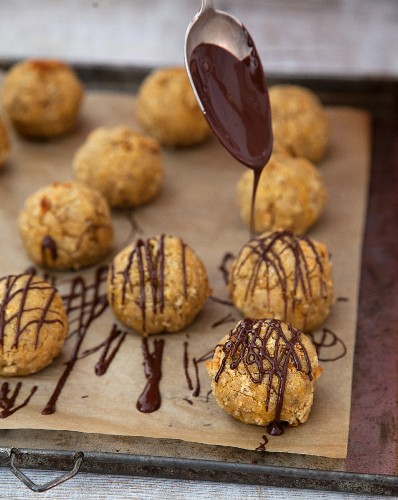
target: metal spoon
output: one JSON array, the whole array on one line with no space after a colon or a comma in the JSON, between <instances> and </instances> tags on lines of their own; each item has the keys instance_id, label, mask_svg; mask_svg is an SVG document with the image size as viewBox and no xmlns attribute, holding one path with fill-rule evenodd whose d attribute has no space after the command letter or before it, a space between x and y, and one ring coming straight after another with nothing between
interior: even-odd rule
<instances>
[{"instance_id":1,"label":"metal spoon","mask_svg":"<svg viewBox=\"0 0 398 500\"><path fill-rule=\"evenodd\" d=\"M222 11L215 10L212 0L202 0L201 8L188 27L185 40L185 66L196 98L214 133L224 147L239 161L253 170L254 176L251 208L250 227L251 236L255 235L254 220L254 211L256 192L262 170L268 162L272 152L273 138L269 97L262 65L253 41L244 26L234 17Z\"/></svg>"},{"instance_id":2,"label":"metal spoon","mask_svg":"<svg viewBox=\"0 0 398 500\"><path fill-rule=\"evenodd\" d=\"M196 96L203 110L202 104L197 94L191 75L189 64L192 52L200 43L207 43L217 45L224 48L241 60L250 55L252 48L249 44L249 37L247 32L243 25L233 16L225 12L215 9L213 5L213 0L202 0L202 5L200 10L192 20L187 29L185 40L185 61L186 69Z\"/></svg>"}]
</instances>

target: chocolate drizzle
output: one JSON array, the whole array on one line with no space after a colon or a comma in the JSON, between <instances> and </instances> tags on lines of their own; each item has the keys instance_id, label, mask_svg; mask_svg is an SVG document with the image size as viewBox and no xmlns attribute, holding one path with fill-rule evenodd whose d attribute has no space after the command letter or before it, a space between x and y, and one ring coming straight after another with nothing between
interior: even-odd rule
<instances>
[{"instance_id":1,"label":"chocolate drizzle","mask_svg":"<svg viewBox=\"0 0 398 500\"><path fill-rule=\"evenodd\" d=\"M35 280L32 274L24 275L12 275L6 276L0 279L0 283L4 286L3 298L0 304L0 347L4 349L5 330L6 326L13 322L14 326L14 339L11 345L11 349L18 349L19 340L22 334L34 326L35 329L35 347L37 348L39 340L40 330L44 324L49 325L56 323L64 324L62 320L55 309L51 309L52 304L57 291L51 285L44 281ZM34 290L49 291L45 296L45 302L41 305L33 310L27 306L28 294ZM31 314L34 310L39 312L39 316L35 314L32 318ZM18 308L13 312L16 301L18 301Z\"/></svg>"},{"instance_id":2,"label":"chocolate drizzle","mask_svg":"<svg viewBox=\"0 0 398 500\"><path fill-rule=\"evenodd\" d=\"M231 307L233 306L233 303L230 301L218 298L214 296L211 296L208 298L214 302L219 303L219 304Z\"/></svg>"},{"instance_id":3,"label":"chocolate drizzle","mask_svg":"<svg viewBox=\"0 0 398 500\"><path fill-rule=\"evenodd\" d=\"M265 411L268 412L272 392L276 393L277 397L273 422L268 426L268 432L273 435L282 434L283 428L279 425L280 421L289 365L293 364L297 370L303 373L312 381L313 376L308 354L301 340L301 332L286 324L289 334L289 339L286 335L280 321L274 319L258 320L247 318L239 323L230 333L228 340L222 348L224 356L215 378L217 384L229 361L229 367L233 370L243 367L253 383L266 385ZM298 354L299 350L305 360L304 366Z\"/></svg>"},{"instance_id":4,"label":"chocolate drizzle","mask_svg":"<svg viewBox=\"0 0 398 500\"><path fill-rule=\"evenodd\" d=\"M235 323L236 321L235 317L230 313L229 313L223 317L219 320L215 322L210 326L213 328L215 328L223 324L233 322Z\"/></svg>"},{"instance_id":5,"label":"chocolate drizzle","mask_svg":"<svg viewBox=\"0 0 398 500\"><path fill-rule=\"evenodd\" d=\"M108 336L103 342L96 346L83 352L79 359L81 359L93 354L101 349L103 350L100 356L99 360L96 364L94 370L97 376L101 376L105 374L120 348L125 339L127 335L127 331L123 331L114 324ZM118 339L119 340L113 349L109 354L112 344Z\"/></svg>"},{"instance_id":6,"label":"chocolate drizzle","mask_svg":"<svg viewBox=\"0 0 398 500\"><path fill-rule=\"evenodd\" d=\"M131 280L130 273L135 263L139 274L139 284L140 290L139 307L141 311L143 332L146 332L146 317L148 293L151 295L152 310L154 314L163 312L164 308L164 295L166 258L165 245L166 235L161 235L158 239L152 238L145 240L139 239L133 247L128 257L126 266L123 270L118 272L123 277L122 294L122 304L124 304L126 299L127 290L134 286ZM186 244L180 239L181 245L182 275L182 284L185 298L187 298L188 287L187 283L186 260ZM115 270L113 266L111 268L111 283L113 283L115 276Z\"/></svg>"},{"instance_id":7,"label":"chocolate drizzle","mask_svg":"<svg viewBox=\"0 0 398 500\"><path fill-rule=\"evenodd\" d=\"M198 358L195 357L192 359L195 371L195 374L196 386L192 394L194 398L195 397L199 397L201 389L199 373L199 364L211 359L214 353L214 350L212 350Z\"/></svg>"},{"instance_id":8,"label":"chocolate drizzle","mask_svg":"<svg viewBox=\"0 0 398 500\"><path fill-rule=\"evenodd\" d=\"M310 337L315 347L318 357L319 361L326 362L339 360L345 356L347 352L347 348L343 340L338 337L334 332L327 328L323 328L322 332L318 331L316 332L308 332L308 336ZM323 354L326 350L328 354Z\"/></svg>"},{"instance_id":9,"label":"chocolate drizzle","mask_svg":"<svg viewBox=\"0 0 398 500\"><path fill-rule=\"evenodd\" d=\"M89 328L93 321L99 317L104 312L108 305L106 293L102 288L106 281L107 271L107 267L102 267L96 270L94 284L87 284L82 276L77 276L71 281L70 293L63 295L66 310L71 324L76 323L76 327L69 335L68 339L74 338L75 344L72 353L58 382L50 398L42 411L43 415L53 414L56 410L56 404L62 390L78 359L82 343Z\"/></svg>"},{"instance_id":10,"label":"chocolate drizzle","mask_svg":"<svg viewBox=\"0 0 398 500\"><path fill-rule=\"evenodd\" d=\"M245 256L239 260L234 272L238 274L246 262L254 256L252 269L245 292L245 300L249 300L254 294L258 280L265 280L268 292L270 291L269 276L275 277L280 287L285 308L284 317L286 317L288 306L288 292L296 296L300 291L307 300L313 295L313 288L310 275L316 271L309 269L307 258L301 245L304 241L311 251L320 274L319 285L322 293L326 293L326 285L322 279L323 267L321 256L311 239L304 235L299 236L285 230L269 233L249 241L243 248L241 254L245 249L249 249ZM288 251L294 258L294 267L293 290L288 290L289 273L284 264L282 254ZM292 306L294 311L295 302L293 301ZM260 272L265 268L264 272Z\"/></svg>"},{"instance_id":11,"label":"chocolate drizzle","mask_svg":"<svg viewBox=\"0 0 398 500\"><path fill-rule=\"evenodd\" d=\"M201 389L199 373L199 364L209 360L213 357L214 349L208 352L197 358L195 357L192 358L192 363L194 367L195 379L195 386L193 385L191 377L189 373L189 364L190 360L188 351L189 347L188 342L184 342L184 368L185 376L187 381L188 389L192 391L192 396L197 397L200 395Z\"/></svg>"},{"instance_id":12,"label":"chocolate drizzle","mask_svg":"<svg viewBox=\"0 0 398 500\"><path fill-rule=\"evenodd\" d=\"M43 237L41 244L41 260L44 266L49 265L57 260L58 255L58 251L56 242L51 236L47 235L47 236Z\"/></svg>"},{"instance_id":13,"label":"chocolate drizzle","mask_svg":"<svg viewBox=\"0 0 398 500\"><path fill-rule=\"evenodd\" d=\"M111 332L103 344L104 349L101 355L99 360L95 366L95 371L96 375L100 376L105 374L114 358L121 346L125 339L127 332L122 330L118 329L116 325L113 325ZM118 337L120 337L118 342L108 357L108 353L112 344Z\"/></svg>"},{"instance_id":14,"label":"chocolate drizzle","mask_svg":"<svg viewBox=\"0 0 398 500\"><path fill-rule=\"evenodd\" d=\"M22 403L18 406L14 406L19 393L22 386L22 382L18 382L15 387L13 391L9 396L11 390L8 382L3 382L0 387L0 418L3 419L9 417L17 411L26 406L29 402L31 398L37 390L38 386L33 386L30 393Z\"/></svg>"},{"instance_id":15,"label":"chocolate drizzle","mask_svg":"<svg viewBox=\"0 0 398 500\"><path fill-rule=\"evenodd\" d=\"M268 439L265 434L262 437L263 441L259 446L255 448L255 451L260 451L258 452L266 451L266 446L268 443Z\"/></svg>"},{"instance_id":16,"label":"chocolate drizzle","mask_svg":"<svg viewBox=\"0 0 398 500\"><path fill-rule=\"evenodd\" d=\"M189 373L189 354L188 352L189 344L186 340L184 343L184 359L183 357L184 365L184 371L187 382L188 387L192 392L193 388L192 380Z\"/></svg>"},{"instance_id":17,"label":"chocolate drizzle","mask_svg":"<svg viewBox=\"0 0 398 500\"><path fill-rule=\"evenodd\" d=\"M225 284L228 284L229 278L229 269L228 264L235 259L235 258L234 254L228 252L223 256L221 264L219 267L220 272L221 271L223 278Z\"/></svg>"},{"instance_id":18,"label":"chocolate drizzle","mask_svg":"<svg viewBox=\"0 0 398 500\"><path fill-rule=\"evenodd\" d=\"M158 339L154 340L154 348L153 352L149 352L148 339L144 338L142 341L142 349L144 361L144 371L147 382L143 391L137 401L136 406L139 411L145 413L151 413L158 410L161 405L161 396L159 388L159 384L162 376L161 368L164 344L164 339Z\"/></svg>"}]
</instances>

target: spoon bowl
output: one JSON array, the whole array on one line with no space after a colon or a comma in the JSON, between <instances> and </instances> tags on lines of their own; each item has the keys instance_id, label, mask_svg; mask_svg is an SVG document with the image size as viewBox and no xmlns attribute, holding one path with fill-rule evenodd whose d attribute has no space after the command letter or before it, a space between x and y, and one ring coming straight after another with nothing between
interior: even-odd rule
<instances>
[{"instance_id":1,"label":"spoon bowl","mask_svg":"<svg viewBox=\"0 0 398 500\"><path fill-rule=\"evenodd\" d=\"M199 104L213 132L225 148L237 159L250 168L262 168L268 161L272 148L272 130L268 91L261 62L251 36L241 22L226 12L215 10L212 0L202 0L202 6L188 27L185 42L185 64L192 88Z\"/></svg>"},{"instance_id":2,"label":"spoon bowl","mask_svg":"<svg viewBox=\"0 0 398 500\"><path fill-rule=\"evenodd\" d=\"M190 67L190 61L193 50L202 43L211 44L222 47L229 52L234 55L237 59L241 60L250 55L252 48L250 45L248 33L242 23L233 16L223 11L216 10L213 5L213 0L202 0L202 5L200 10L192 20L187 29L185 40L185 49L184 53L185 59L185 66L193 88L196 94L195 86L192 81Z\"/></svg>"}]
</instances>

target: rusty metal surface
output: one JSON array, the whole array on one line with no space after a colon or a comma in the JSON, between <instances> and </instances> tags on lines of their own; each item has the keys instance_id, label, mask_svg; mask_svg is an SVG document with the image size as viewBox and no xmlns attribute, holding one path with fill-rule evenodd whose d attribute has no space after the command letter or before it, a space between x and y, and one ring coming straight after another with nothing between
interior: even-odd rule
<instances>
[{"instance_id":1,"label":"rusty metal surface","mask_svg":"<svg viewBox=\"0 0 398 500\"><path fill-rule=\"evenodd\" d=\"M153 457L134 455L120 455L113 453L106 454L100 453L86 453L83 458L83 462L80 469L83 472L106 473L114 475L128 475L177 479L182 478L190 480L245 484L256 484L277 487L288 487L302 489L324 490L376 495L393 496L398 495L398 484L395 476L350 473L335 471L323 471L311 469L281 467L253 464L226 463L221 461L187 459L167 457ZM52 456L47 450L26 450L20 453L19 468L32 468L66 470L70 470L76 462L76 454L59 451ZM0 464L9 457L9 453L0 451Z\"/></svg>"},{"instance_id":2,"label":"rusty metal surface","mask_svg":"<svg viewBox=\"0 0 398 500\"><path fill-rule=\"evenodd\" d=\"M373 148L368 210L364 239L356 350L355 354L348 456L346 460L335 460L317 457L270 453L263 454L243 451L237 454L236 449L212 447L169 440L156 441L142 438L90 435L57 431L0 431L0 466L8 467L10 463L10 450L13 446L22 450L22 465L27 467L60 470L70 469L75 451L83 451L85 455L81 470L90 472L172 477L251 483L385 495L398 495L398 330L398 209L398 81L386 80L363 80L335 78L309 78L298 76L288 79L290 83L303 84L315 90L326 104L354 105L369 110L373 118ZM89 88L108 88L114 90L135 90L148 70L132 68L81 67L77 69ZM268 78L270 83L279 83L285 80L275 75ZM0 68L7 68L9 63L0 61Z\"/></svg>"},{"instance_id":3,"label":"rusty metal surface","mask_svg":"<svg viewBox=\"0 0 398 500\"><path fill-rule=\"evenodd\" d=\"M374 138L369 203L362 261L362 274L359 303L359 312L352 394L353 398L351 413L349 451L347 461L347 470L359 472L363 471L380 474L398 474L398 326L398 161L398 113L396 105L392 113L387 113L385 117L376 117L373 124Z\"/></svg>"}]
</instances>

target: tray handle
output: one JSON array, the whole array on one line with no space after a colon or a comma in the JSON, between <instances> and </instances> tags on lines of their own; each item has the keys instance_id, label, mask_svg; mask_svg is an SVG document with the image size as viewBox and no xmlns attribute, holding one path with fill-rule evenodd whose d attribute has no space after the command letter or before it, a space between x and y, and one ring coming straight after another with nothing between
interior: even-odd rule
<instances>
[{"instance_id":1,"label":"tray handle","mask_svg":"<svg viewBox=\"0 0 398 500\"><path fill-rule=\"evenodd\" d=\"M57 478L42 485L37 485L20 470L17 465L22 456L21 451L15 448L11 448L10 453L10 466L11 470L16 477L31 490L35 492L44 492L59 485L75 476L79 471L84 459L84 452L75 452L73 459L74 461L73 468L69 471L63 474Z\"/></svg>"}]
</instances>

